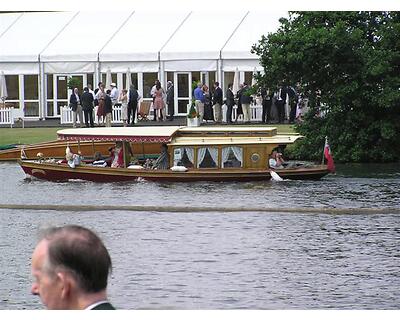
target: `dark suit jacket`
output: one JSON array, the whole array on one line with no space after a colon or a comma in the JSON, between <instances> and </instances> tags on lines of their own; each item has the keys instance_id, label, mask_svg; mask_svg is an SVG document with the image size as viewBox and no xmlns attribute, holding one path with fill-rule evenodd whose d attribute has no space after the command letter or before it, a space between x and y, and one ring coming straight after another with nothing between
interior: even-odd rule
<instances>
[{"instance_id":1,"label":"dark suit jacket","mask_svg":"<svg viewBox=\"0 0 400 320\"><path fill-rule=\"evenodd\" d=\"M235 105L234 96L233 92L229 89L227 89L226 94L226 104L228 107L231 106Z\"/></svg>"},{"instance_id":2,"label":"dark suit jacket","mask_svg":"<svg viewBox=\"0 0 400 320\"><path fill-rule=\"evenodd\" d=\"M223 101L223 93L221 88L219 87L218 86L215 90L213 98L213 104L220 104L222 107Z\"/></svg>"},{"instance_id":3,"label":"dark suit jacket","mask_svg":"<svg viewBox=\"0 0 400 320\"><path fill-rule=\"evenodd\" d=\"M81 97L81 103L82 107L84 110L88 110L93 109L94 105L93 104L94 98L93 100L93 95L89 92L84 92Z\"/></svg>"},{"instance_id":4,"label":"dark suit jacket","mask_svg":"<svg viewBox=\"0 0 400 320\"><path fill-rule=\"evenodd\" d=\"M252 98L247 92L249 89L249 87L247 86L245 87L244 87L239 91L241 91L240 98L240 102L243 104L249 104L251 103L253 99ZM239 97L239 94L238 95Z\"/></svg>"},{"instance_id":5,"label":"dark suit jacket","mask_svg":"<svg viewBox=\"0 0 400 320\"><path fill-rule=\"evenodd\" d=\"M105 98L105 104L104 109L105 113L112 113L112 103L111 99L109 95L106 95Z\"/></svg>"},{"instance_id":6,"label":"dark suit jacket","mask_svg":"<svg viewBox=\"0 0 400 320\"><path fill-rule=\"evenodd\" d=\"M76 97L74 93L72 93L70 97L70 104L73 111L76 111L77 109L78 102L77 101ZM81 100L81 96L78 94L80 100Z\"/></svg>"},{"instance_id":7,"label":"dark suit jacket","mask_svg":"<svg viewBox=\"0 0 400 320\"><path fill-rule=\"evenodd\" d=\"M100 304L96 306L92 309L90 310L115 310L115 309L111 304L107 302L106 304L106 302L101 304Z\"/></svg>"}]
</instances>

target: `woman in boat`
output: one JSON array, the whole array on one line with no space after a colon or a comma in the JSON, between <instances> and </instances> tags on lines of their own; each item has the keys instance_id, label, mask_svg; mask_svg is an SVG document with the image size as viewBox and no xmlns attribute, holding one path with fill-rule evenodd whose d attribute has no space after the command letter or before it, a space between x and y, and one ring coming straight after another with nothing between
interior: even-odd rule
<instances>
[{"instance_id":1,"label":"woman in boat","mask_svg":"<svg viewBox=\"0 0 400 320\"><path fill-rule=\"evenodd\" d=\"M283 169L284 167L285 160L282 158L282 154L277 152L275 149L271 154L269 160L269 168L274 169Z\"/></svg>"},{"instance_id":2,"label":"woman in boat","mask_svg":"<svg viewBox=\"0 0 400 320\"><path fill-rule=\"evenodd\" d=\"M153 167L153 169L156 169L165 170L169 169L169 157L168 148L166 144L163 144L161 147L161 152L160 156L157 159Z\"/></svg>"},{"instance_id":3,"label":"woman in boat","mask_svg":"<svg viewBox=\"0 0 400 320\"><path fill-rule=\"evenodd\" d=\"M121 141L117 141L115 145L115 147L110 148L111 160L111 167L118 168L124 168L123 146Z\"/></svg>"}]
</instances>

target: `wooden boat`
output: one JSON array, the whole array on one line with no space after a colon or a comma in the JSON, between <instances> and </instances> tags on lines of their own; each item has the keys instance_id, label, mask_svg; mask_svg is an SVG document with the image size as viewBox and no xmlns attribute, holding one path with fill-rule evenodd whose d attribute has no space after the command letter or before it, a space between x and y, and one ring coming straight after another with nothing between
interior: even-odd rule
<instances>
[{"instance_id":1,"label":"wooden boat","mask_svg":"<svg viewBox=\"0 0 400 320\"><path fill-rule=\"evenodd\" d=\"M64 163L57 163L43 161L19 160L19 164L27 175L53 181L62 181L77 179L100 182L147 180L156 181L175 181L179 182L202 181L248 181L267 180L271 179L271 170L267 168L268 157L272 150L279 147L283 148L301 138L299 135L277 135L277 128L260 126L187 127L165 126L159 127L100 128L84 129L67 129L58 131L59 139L67 141L106 141L111 142L124 141L145 146L166 144L168 148L169 169L148 169L138 166L129 167L126 163L123 168L99 167L88 164L82 164L73 168ZM326 165L317 165L309 167L298 167L274 170L282 179L310 179L317 180L329 173Z\"/></svg>"}]
</instances>

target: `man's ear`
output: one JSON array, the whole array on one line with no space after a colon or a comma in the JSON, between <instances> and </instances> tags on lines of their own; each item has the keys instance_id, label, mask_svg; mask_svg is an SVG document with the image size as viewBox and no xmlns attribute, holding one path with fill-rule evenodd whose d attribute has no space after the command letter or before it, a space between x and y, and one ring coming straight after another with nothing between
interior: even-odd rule
<instances>
[{"instance_id":1,"label":"man's ear","mask_svg":"<svg viewBox=\"0 0 400 320\"><path fill-rule=\"evenodd\" d=\"M60 284L61 290L61 297L62 299L66 299L69 297L72 290L73 284L73 279L69 273L63 271L59 271L58 273L57 271L57 277Z\"/></svg>"}]
</instances>

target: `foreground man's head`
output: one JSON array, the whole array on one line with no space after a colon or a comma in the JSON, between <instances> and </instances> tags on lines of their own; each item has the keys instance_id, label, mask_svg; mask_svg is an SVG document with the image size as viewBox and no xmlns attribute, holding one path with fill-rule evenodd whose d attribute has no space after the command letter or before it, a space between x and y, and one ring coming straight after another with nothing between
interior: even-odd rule
<instances>
[{"instance_id":1,"label":"foreground man's head","mask_svg":"<svg viewBox=\"0 0 400 320\"><path fill-rule=\"evenodd\" d=\"M32 273L34 280L31 290L32 294L39 295L44 305L49 309L92 309L96 306L106 304L112 307L107 301L107 296L106 292L108 276L111 271L112 265L110 255L99 237L93 232L83 227L72 225L62 227L50 228L45 230L32 255Z\"/></svg>"}]
</instances>

